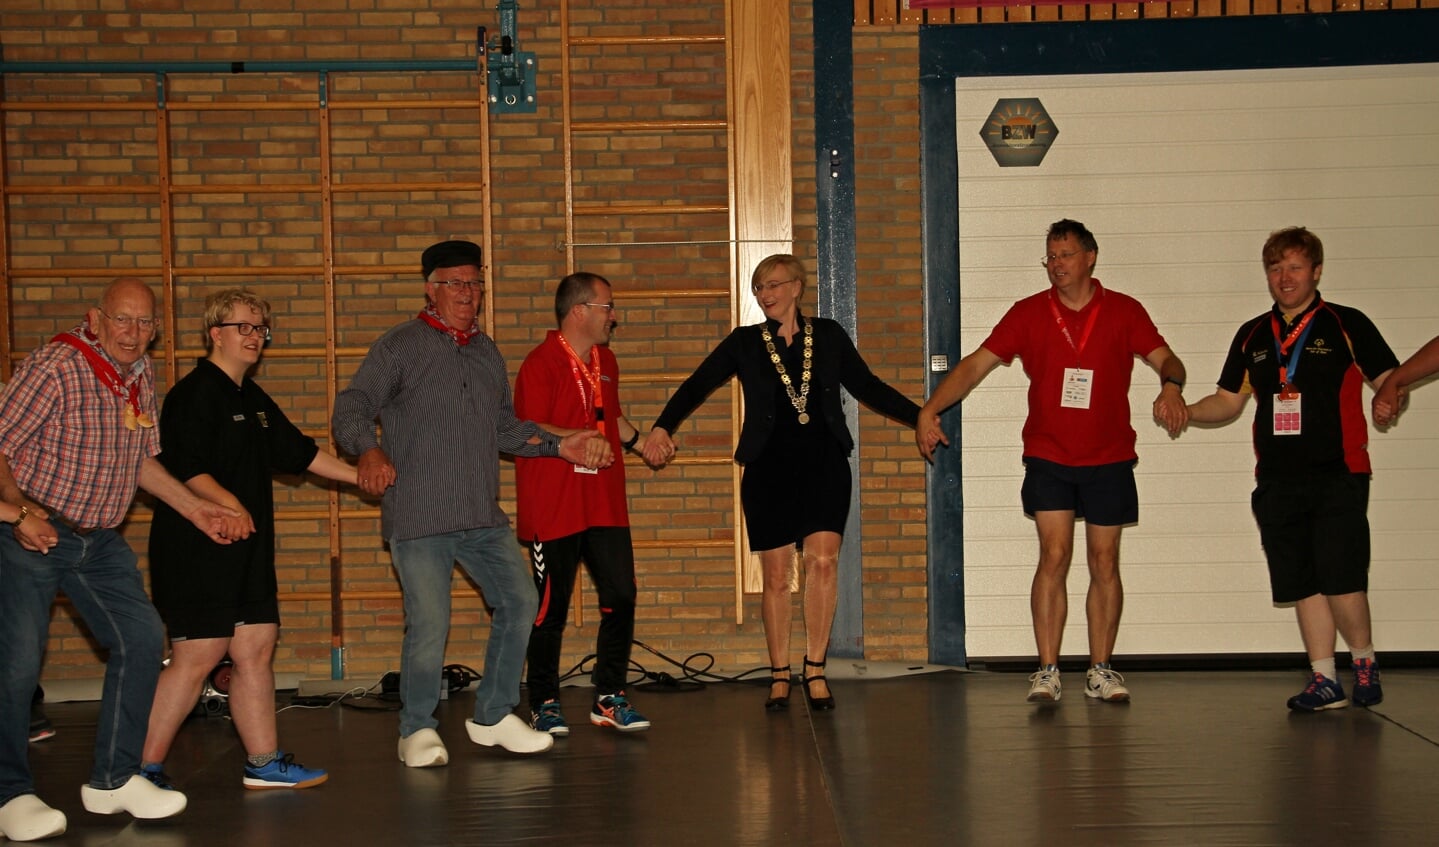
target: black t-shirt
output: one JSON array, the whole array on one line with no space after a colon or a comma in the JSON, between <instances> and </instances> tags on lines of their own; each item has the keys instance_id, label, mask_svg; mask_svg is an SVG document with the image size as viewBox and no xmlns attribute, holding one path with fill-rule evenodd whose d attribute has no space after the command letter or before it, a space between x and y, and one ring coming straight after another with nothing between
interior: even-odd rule
<instances>
[{"instance_id":1,"label":"black t-shirt","mask_svg":"<svg viewBox=\"0 0 1439 847\"><path fill-rule=\"evenodd\" d=\"M239 575L248 570L267 569L269 576L261 582L272 597L275 591L272 472L296 474L304 472L319 451L315 441L295 427L274 402L256 383L247 378L238 386L218 367L205 358L169 391L164 400L160 422L162 453L158 458L171 474L182 482L201 474L209 474L245 506L257 528L249 538L226 545L214 544L189 521L161 501L156 504L149 549L153 596L158 607L228 605L242 599L252 601L265 598L233 596L238 591L250 592L259 587Z\"/></svg>"},{"instance_id":2,"label":"black t-shirt","mask_svg":"<svg viewBox=\"0 0 1439 847\"><path fill-rule=\"evenodd\" d=\"M1221 389L1238 393L1252 390L1257 406L1252 433L1258 461L1256 473L1260 479L1335 472L1370 474L1367 424L1362 394L1364 380L1375 378L1398 365L1397 359L1373 323L1359 310L1316 299L1295 321L1314 313L1306 334L1283 359L1291 372L1290 384L1300 395L1301 422L1299 435L1274 435L1274 399L1280 388L1280 341L1291 329L1276 308L1244 323L1234 337L1218 383ZM1276 339L1272 318L1279 318L1280 338Z\"/></svg>"}]
</instances>

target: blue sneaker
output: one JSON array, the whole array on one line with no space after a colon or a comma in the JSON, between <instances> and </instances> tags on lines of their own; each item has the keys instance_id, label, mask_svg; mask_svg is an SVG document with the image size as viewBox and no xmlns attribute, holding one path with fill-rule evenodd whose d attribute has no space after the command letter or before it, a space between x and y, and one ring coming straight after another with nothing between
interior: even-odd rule
<instances>
[{"instance_id":1,"label":"blue sneaker","mask_svg":"<svg viewBox=\"0 0 1439 847\"><path fill-rule=\"evenodd\" d=\"M1380 673L1373 659L1369 659L1355 660L1352 664L1355 675L1355 681L1352 699L1353 703L1359 706L1366 707L1379 704L1383 699L1383 693L1380 681Z\"/></svg>"},{"instance_id":2,"label":"blue sneaker","mask_svg":"<svg viewBox=\"0 0 1439 847\"><path fill-rule=\"evenodd\" d=\"M541 704L537 711L532 711L531 725L535 730L548 733L556 737L563 737L568 735L570 730L563 716L561 707L557 700L552 699Z\"/></svg>"},{"instance_id":3,"label":"blue sneaker","mask_svg":"<svg viewBox=\"0 0 1439 847\"><path fill-rule=\"evenodd\" d=\"M294 762L293 754L281 754L263 766L257 767L246 764L244 771L243 785L246 789L255 790L278 789L301 789L319 785L327 781L328 775L325 770L307 768Z\"/></svg>"},{"instance_id":4,"label":"blue sneaker","mask_svg":"<svg viewBox=\"0 0 1439 847\"><path fill-rule=\"evenodd\" d=\"M1345 708L1350 704L1339 682L1328 678L1318 673L1313 673L1310 682L1304 690L1287 701L1288 709L1309 712Z\"/></svg>"},{"instance_id":5,"label":"blue sneaker","mask_svg":"<svg viewBox=\"0 0 1439 847\"><path fill-rule=\"evenodd\" d=\"M623 732L632 732L650 729L651 723L629 704L623 692L602 696L595 702L590 714L590 722L597 726L614 728Z\"/></svg>"},{"instance_id":6,"label":"blue sneaker","mask_svg":"<svg viewBox=\"0 0 1439 847\"><path fill-rule=\"evenodd\" d=\"M170 778L163 771L163 764L153 764L144 765L139 772L140 775L160 789L168 791L175 790Z\"/></svg>"}]
</instances>

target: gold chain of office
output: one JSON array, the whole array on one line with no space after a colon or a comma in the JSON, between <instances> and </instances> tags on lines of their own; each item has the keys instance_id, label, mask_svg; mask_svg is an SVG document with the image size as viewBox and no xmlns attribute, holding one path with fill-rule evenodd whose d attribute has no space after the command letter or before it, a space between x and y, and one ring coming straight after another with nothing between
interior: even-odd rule
<instances>
[{"instance_id":1,"label":"gold chain of office","mask_svg":"<svg viewBox=\"0 0 1439 847\"><path fill-rule=\"evenodd\" d=\"M803 364L800 389L797 393L793 385L793 381L784 366L767 325L762 325L762 336L771 360L774 365L791 403L798 414L799 424L807 424L810 418L806 410L811 378L812 366L813 335L812 322L804 321L804 332Z\"/></svg>"}]
</instances>

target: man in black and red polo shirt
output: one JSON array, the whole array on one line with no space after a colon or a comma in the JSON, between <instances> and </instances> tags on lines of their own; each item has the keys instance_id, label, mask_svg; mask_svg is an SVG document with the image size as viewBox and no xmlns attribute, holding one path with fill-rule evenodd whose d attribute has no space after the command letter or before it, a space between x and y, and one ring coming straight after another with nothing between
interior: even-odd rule
<instances>
[{"instance_id":1,"label":"man in black and red polo shirt","mask_svg":"<svg viewBox=\"0 0 1439 847\"><path fill-rule=\"evenodd\" d=\"M1232 343L1215 393L1188 407L1193 422L1224 423L1237 417L1250 393L1257 399L1253 435L1258 462L1252 504L1268 563L1273 602L1294 607L1313 673L1305 689L1287 701L1298 712L1342 708L1350 704L1335 670L1336 629L1350 648L1355 676L1352 700L1365 707L1382 701L1367 595L1370 543L1367 507L1371 469L1362 391L1366 379L1378 389L1399 362L1372 322L1358 310L1324 301L1317 289L1324 265L1321 239L1300 226L1273 232L1261 252L1274 308L1242 325Z\"/></svg>"}]
</instances>

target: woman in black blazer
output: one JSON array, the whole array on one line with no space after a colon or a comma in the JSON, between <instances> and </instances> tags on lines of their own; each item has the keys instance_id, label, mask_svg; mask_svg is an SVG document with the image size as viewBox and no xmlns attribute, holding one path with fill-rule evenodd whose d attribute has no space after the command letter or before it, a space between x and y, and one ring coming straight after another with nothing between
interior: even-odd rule
<instances>
[{"instance_id":1,"label":"woman in black blazer","mask_svg":"<svg viewBox=\"0 0 1439 847\"><path fill-rule=\"evenodd\" d=\"M834 701L823 672L837 599L839 549L849 509L851 479L848 457L855 446L841 407L840 386L881 414L915 427L920 407L872 374L844 329L834 320L804 316L798 308L807 282L803 264L791 254L777 254L762 260L753 273L751 288L766 316L764 323L735 328L673 394L644 443L644 457L654 467L665 464L674 454L673 430L716 388L736 374L741 382L746 412L734 460L744 465L741 494L750 545L761 557L763 576L762 613L773 678L765 709L775 711L787 708L790 689L791 565L798 545L804 572L805 692L814 710L833 709Z\"/></svg>"}]
</instances>

